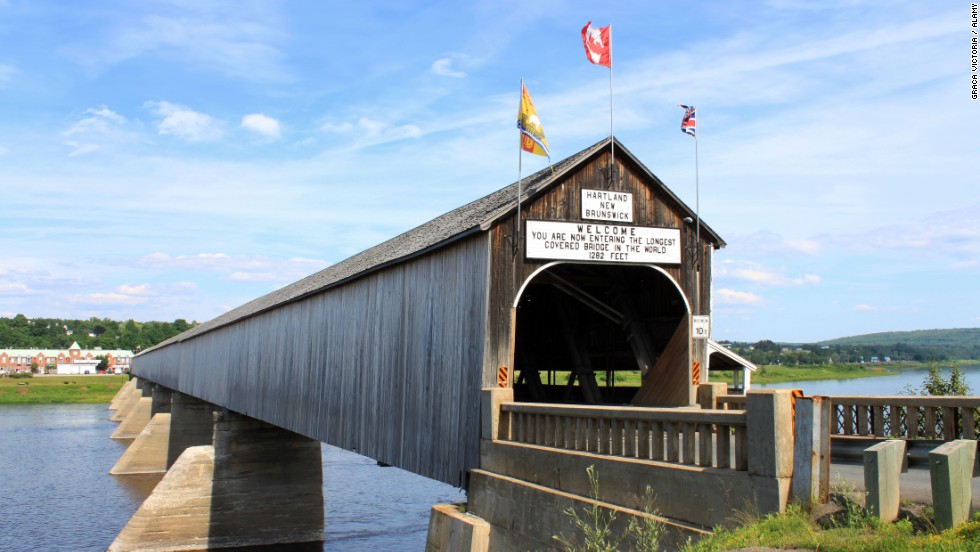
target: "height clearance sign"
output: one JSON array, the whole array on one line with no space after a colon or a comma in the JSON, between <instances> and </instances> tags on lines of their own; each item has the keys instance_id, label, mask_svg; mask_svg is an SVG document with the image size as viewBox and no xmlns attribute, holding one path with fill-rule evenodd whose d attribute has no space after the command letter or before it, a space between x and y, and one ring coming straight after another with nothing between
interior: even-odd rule
<instances>
[{"instance_id":1,"label":"height clearance sign","mask_svg":"<svg viewBox=\"0 0 980 552\"><path fill-rule=\"evenodd\" d=\"M601 224L566 222L538 221L528 220L526 228L526 254L527 258L616 262L628 262L658 264L679 264L681 259L680 234L679 229L644 227L616 224Z\"/></svg>"}]
</instances>

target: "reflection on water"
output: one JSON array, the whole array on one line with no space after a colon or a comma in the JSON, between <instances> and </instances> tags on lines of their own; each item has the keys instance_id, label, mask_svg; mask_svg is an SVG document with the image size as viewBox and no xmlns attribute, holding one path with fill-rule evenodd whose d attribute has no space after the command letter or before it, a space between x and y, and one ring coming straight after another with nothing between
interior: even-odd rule
<instances>
[{"instance_id":1,"label":"reflection on water","mask_svg":"<svg viewBox=\"0 0 980 552\"><path fill-rule=\"evenodd\" d=\"M0 551L104 551L159 480L159 476L108 476L108 472L126 448L108 438L117 425L109 421L106 405L60 405L0 406ZM323 450L325 521L324 544L313 547L318 550L343 551L379 550L392 551L412 551L424 549L430 506L437 503L465 501L465 495L458 489L390 467L381 468L372 460L325 445ZM307 551L309 546L262 547L254 550Z\"/></svg>"},{"instance_id":2,"label":"reflection on water","mask_svg":"<svg viewBox=\"0 0 980 552\"><path fill-rule=\"evenodd\" d=\"M806 395L893 395L906 394L906 388L910 387L914 389L920 388L928 372L928 368L902 369L897 375L839 380L825 380L760 384L753 384L753 388L785 388L802 389ZM974 365L960 368L974 395L980 395L980 366ZM943 366L943 373L948 374L949 366Z\"/></svg>"}]
</instances>

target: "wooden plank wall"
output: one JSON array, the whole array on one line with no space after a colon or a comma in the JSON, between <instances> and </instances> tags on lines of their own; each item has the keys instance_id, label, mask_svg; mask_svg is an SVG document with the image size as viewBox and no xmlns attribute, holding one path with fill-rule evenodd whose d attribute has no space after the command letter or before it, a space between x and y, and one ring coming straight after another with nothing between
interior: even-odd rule
<instances>
[{"instance_id":1,"label":"wooden plank wall","mask_svg":"<svg viewBox=\"0 0 980 552\"><path fill-rule=\"evenodd\" d=\"M511 242L514 231L514 215L491 228L491 266L495 267L490 283L489 315L483 383L487 386L495 386L497 368L502 365L511 366L511 308L523 281L539 268L554 261L533 259L524 261L524 237L520 241L520 249L516 256L512 255ZM679 205L666 195L645 183L639 170L630 163L624 164L622 156L616 156L616 164L621 175L621 184L610 190L632 192L634 201L634 221L630 225L641 226L679 228L681 232L682 250L680 265L664 265L660 267L678 283L693 310L697 281L693 260L696 249L695 225L683 222L686 215ZM532 202L527 202L521 207L526 220L581 221L581 189L609 190L599 170L609 165L609 152L607 150L563 182ZM700 314L710 314L710 283L712 245L701 231L701 251ZM704 365L704 342L695 341L691 359ZM601 221L586 221L592 223L605 223Z\"/></svg>"},{"instance_id":2,"label":"wooden plank wall","mask_svg":"<svg viewBox=\"0 0 980 552\"><path fill-rule=\"evenodd\" d=\"M301 434L452 485L463 486L466 471L479 466L479 412L488 280L488 234L481 233L426 255L379 271L328 291L138 357L133 373L174 389Z\"/></svg>"}]
</instances>

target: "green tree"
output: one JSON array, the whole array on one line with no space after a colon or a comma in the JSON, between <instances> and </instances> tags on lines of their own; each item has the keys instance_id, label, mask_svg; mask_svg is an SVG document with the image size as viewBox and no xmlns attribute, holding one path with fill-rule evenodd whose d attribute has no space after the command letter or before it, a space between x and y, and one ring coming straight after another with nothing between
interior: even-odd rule
<instances>
[{"instance_id":1,"label":"green tree","mask_svg":"<svg viewBox=\"0 0 980 552\"><path fill-rule=\"evenodd\" d=\"M918 389L907 386L904 394L912 395L935 396L959 396L970 395L972 391L957 363L953 362L947 377L936 362L931 364L928 372L921 385Z\"/></svg>"}]
</instances>

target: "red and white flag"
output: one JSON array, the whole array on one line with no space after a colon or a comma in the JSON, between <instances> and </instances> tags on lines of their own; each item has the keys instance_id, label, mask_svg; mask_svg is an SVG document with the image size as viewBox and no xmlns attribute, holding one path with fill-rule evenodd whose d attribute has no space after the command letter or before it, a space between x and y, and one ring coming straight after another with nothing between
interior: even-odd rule
<instances>
[{"instance_id":1,"label":"red and white flag","mask_svg":"<svg viewBox=\"0 0 980 552\"><path fill-rule=\"evenodd\" d=\"M611 68L611 26L596 28L591 28L591 22L590 20L582 30L582 36L587 57L591 63L605 66Z\"/></svg>"}]
</instances>

